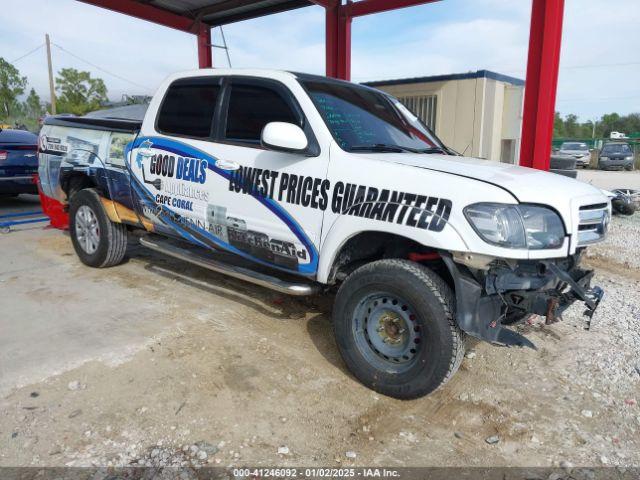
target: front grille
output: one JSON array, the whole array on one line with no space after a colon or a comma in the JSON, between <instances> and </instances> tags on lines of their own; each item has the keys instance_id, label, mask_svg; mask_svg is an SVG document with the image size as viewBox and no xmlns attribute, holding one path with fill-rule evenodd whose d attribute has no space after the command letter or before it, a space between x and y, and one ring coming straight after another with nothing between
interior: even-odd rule
<instances>
[{"instance_id":1,"label":"front grille","mask_svg":"<svg viewBox=\"0 0 640 480\"><path fill-rule=\"evenodd\" d=\"M589 205L585 205L580 207L581 212L582 211L591 210L596 210L605 209L609 208L607 203L598 203L600 204Z\"/></svg>"},{"instance_id":2,"label":"front grille","mask_svg":"<svg viewBox=\"0 0 640 480\"><path fill-rule=\"evenodd\" d=\"M581 206L579 210L578 241L578 246L583 246L598 242L603 239L609 227L610 217L607 203L596 204Z\"/></svg>"}]
</instances>

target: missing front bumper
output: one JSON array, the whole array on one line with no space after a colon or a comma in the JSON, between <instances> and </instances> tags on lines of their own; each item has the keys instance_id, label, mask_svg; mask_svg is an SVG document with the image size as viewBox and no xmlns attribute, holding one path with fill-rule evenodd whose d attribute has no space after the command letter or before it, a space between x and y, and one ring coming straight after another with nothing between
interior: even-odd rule
<instances>
[{"instance_id":1,"label":"missing front bumper","mask_svg":"<svg viewBox=\"0 0 640 480\"><path fill-rule=\"evenodd\" d=\"M569 289L566 294L561 294L567 296L567 307L577 300L581 300L585 303L586 309L583 314L585 317L585 329L589 331L593 316L601 301L604 295L604 290L598 286L591 287L590 285L594 274L594 270L586 271L581 271L585 273L580 278L576 279L568 272L561 269L553 263L547 261L546 265L558 278L562 282L567 285Z\"/></svg>"},{"instance_id":2,"label":"missing front bumper","mask_svg":"<svg viewBox=\"0 0 640 480\"><path fill-rule=\"evenodd\" d=\"M604 294L600 287L590 285L594 272L580 269L576 266L565 269L553 262L540 262L532 268L532 264L522 269L495 269L481 279L474 277L468 269L457 264L449 256L443 258L454 280L456 292L456 319L461 329L471 335L491 343L508 346L518 346L536 349L535 345L525 337L506 326L516 322L512 319L522 319L534 314L545 317L547 324L554 323L559 320L566 309L577 301L585 302L585 329L589 329L594 314Z\"/></svg>"}]
</instances>

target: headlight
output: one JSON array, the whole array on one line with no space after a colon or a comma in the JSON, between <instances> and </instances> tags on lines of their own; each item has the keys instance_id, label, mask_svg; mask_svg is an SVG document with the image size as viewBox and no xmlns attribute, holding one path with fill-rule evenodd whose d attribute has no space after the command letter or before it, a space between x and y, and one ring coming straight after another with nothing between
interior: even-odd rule
<instances>
[{"instance_id":1,"label":"headlight","mask_svg":"<svg viewBox=\"0 0 640 480\"><path fill-rule=\"evenodd\" d=\"M561 219L553 210L535 205L513 205L481 203L467 206L463 211L467 219L483 240L491 244L506 248L525 248L534 250L556 248L562 246L565 235L564 227Z\"/></svg>"},{"instance_id":2,"label":"headlight","mask_svg":"<svg viewBox=\"0 0 640 480\"><path fill-rule=\"evenodd\" d=\"M633 160L634 157L632 156L628 156L624 158L626 159L625 160L629 161Z\"/></svg>"},{"instance_id":3,"label":"headlight","mask_svg":"<svg viewBox=\"0 0 640 480\"><path fill-rule=\"evenodd\" d=\"M605 160L605 161L609 160L609 157L605 156L601 156L600 159L601 160Z\"/></svg>"}]
</instances>

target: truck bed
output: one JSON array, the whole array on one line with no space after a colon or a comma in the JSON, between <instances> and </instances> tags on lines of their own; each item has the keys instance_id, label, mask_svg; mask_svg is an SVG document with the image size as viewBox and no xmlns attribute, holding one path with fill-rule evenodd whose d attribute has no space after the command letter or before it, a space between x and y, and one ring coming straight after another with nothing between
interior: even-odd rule
<instances>
[{"instance_id":1,"label":"truck bed","mask_svg":"<svg viewBox=\"0 0 640 480\"><path fill-rule=\"evenodd\" d=\"M137 133L140 129L142 125L142 121L138 120L119 118L98 118L86 116L82 117L52 116L54 117L47 117L44 121L45 125L90 129L92 130L109 131L123 133Z\"/></svg>"}]
</instances>

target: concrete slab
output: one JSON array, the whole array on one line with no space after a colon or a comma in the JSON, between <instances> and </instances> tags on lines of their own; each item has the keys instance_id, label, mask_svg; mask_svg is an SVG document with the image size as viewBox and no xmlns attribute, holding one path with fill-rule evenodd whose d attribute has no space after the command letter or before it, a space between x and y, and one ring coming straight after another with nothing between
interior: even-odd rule
<instances>
[{"instance_id":1,"label":"concrete slab","mask_svg":"<svg viewBox=\"0 0 640 480\"><path fill-rule=\"evenodd\" d=\"M619 188L627 188L640 189L640 171L633 171L629 172L625 171L612 171L590 170L578 170L578 179L591 184L599 188L609 190Z\"/></svg>"},{"instance_id":2,"label":"concrete slab","mask_svg":"<svg viewBox=\"0 0 640 480\"><path fill-rule=\"evenodd\" d=\"M0 235L0 244L3 254L0 264L0 370L0 395L15 387L38 381L91 360L101 360L113 363L120 362L145 345L153 335L160 333L164 326L175 323L173 318L169 322L161 304L152 302L133 302L138 296L137 289L115 285L114 276L102 270L94 270L82 265L75 255L69 237L58 230L34 227ZM125 276L132 266L122 265L115 277Z\"/></svg>"}]
</instances>

